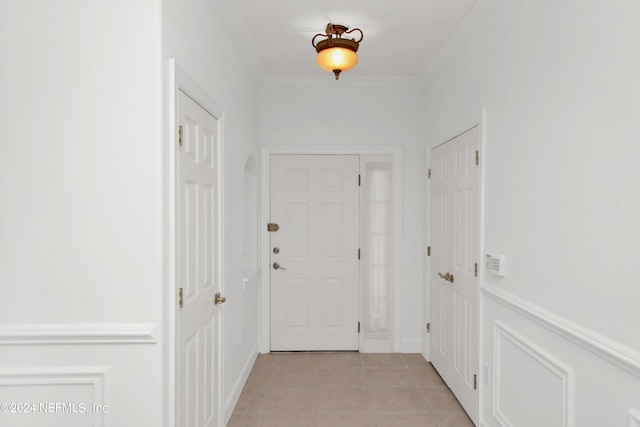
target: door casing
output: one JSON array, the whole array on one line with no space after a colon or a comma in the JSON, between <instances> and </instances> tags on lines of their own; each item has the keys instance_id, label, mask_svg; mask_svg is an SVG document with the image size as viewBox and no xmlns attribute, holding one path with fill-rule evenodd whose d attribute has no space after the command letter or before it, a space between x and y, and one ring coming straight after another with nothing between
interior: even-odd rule
<instances>
[{"instance_id":1,"label":"door casing","mask_svg":"<svg viewBox=\"0 0 640 427\"><path fill-rule=\"evenodd\" d=\"M271 290L269 261L270 257L269 235L266 226L269 221L270 191L270 158L272 154L299 154L306 155L319 154L360 155L361 160L367 155L384 155L392 157L393 167L393 189L395 200L402 200L402 178L403 174L402 151L401 147L387 146L326 146L304 145L266 145L261 147L261 181L260 246L261 261L260 266L262 272L260 292L260 353L267 353L271 351L270 330L271 306L270 300ZM394 351L400 352L402 344L402 268L396 268L394 272L394 343ZM394 265L402 266L402 203L395 203L394 208L394 258Z\"/></svg>"}]
</instances>

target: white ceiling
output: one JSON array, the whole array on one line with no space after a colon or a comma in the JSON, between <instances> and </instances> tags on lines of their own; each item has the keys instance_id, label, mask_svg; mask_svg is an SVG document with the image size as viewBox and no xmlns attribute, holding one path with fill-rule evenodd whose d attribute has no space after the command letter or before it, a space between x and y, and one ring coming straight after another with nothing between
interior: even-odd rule
<instances>
[{"instance_id":1,"label":"white ceiling","mask_svg":"<svg viewBox=\"0 0 640 427\"><path fill-rule=\"evenodd\" d=\"M233 0L265 69L266 75L313 75L328 74L317 66L315 60L315 50L310 42L316 33L323 33L327 23L340 23L350 28L359 27L365 35L358 51L359 63L349 74L360 76L387 76L392 75L415 76L420 74L433 56L473 6L477 0Z\"/></svg>"}]
</instances>

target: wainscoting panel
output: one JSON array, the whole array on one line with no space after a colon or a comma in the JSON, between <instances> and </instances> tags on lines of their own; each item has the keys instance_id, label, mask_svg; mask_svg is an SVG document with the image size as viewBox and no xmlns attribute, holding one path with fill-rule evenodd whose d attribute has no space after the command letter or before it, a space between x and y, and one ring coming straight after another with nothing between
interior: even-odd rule
<instances>
[{"instance_id":1,"label":"wainscoting panel","mask_svg":"<svg viewBox=\"0 0 640 427\"><path fill-rule=\"evenodd\" d=\"M505 426L522 426L526 424L550 427L566 427L572 424L568 419L572 412L569 408L573 406L573 373L571 369L538 346L513 330L500 321L495 321L493 330L494 352L494 387L493 406L494 416ZM521 391L526 389L527 393Z\"/></svg>"},{"instance_id":2,"label":"wainscoting panel","mask_svg":"<svg viewBox=\"0 0 640 427\"><path fill-rule=\"evenodd\" d=\"M640 427L640 414L637 409L640 401L640 353L622 345L507 292L497 286L482 284L481 288L480 307L481 370L480 375L480 425L484 427L618 427Z\"/></svg>"},{"instance_id":3,"label":"wainscoting panel","mask_svg":"<svg viewBox=\"0 0 640 427\"><path fill-rule=\"evenodd\" d=\"M2 405L0 416L3 425L12 426L55 426L75 427L86 426L103 427L105 414L110 410L104 403L105 389L105 377L110 367L90 367L44 368L38 367L0 370L0 401Z\"/></svg>"}]
</instances>

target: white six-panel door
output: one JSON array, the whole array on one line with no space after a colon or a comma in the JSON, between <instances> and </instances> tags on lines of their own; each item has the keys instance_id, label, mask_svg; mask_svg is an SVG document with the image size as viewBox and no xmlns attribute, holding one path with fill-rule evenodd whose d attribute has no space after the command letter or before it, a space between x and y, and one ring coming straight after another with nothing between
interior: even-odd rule
<instances>
[{"instance_id":1,"label":"white six-panel door","mask_svg":"<svg viewBox=\"0 0 640 427\"><path fill-rule=\"evenodd\" d=\"M476 127L432 150L431 203L431 237L432 243L430 289L431 311L430 360L475 423L478 419L478 395L477 391L478 357L478 309L477 304L478 284L477 271L479 259L479 194L480 182L479 167L477 163L479 147L479 129Z\"/></svg>"},{"instance_id":2,"label":"white six-panel door","mask_svg":"<svg viewBox=\"0 0 640 427\"><path fill-rule=\"evenodd\" d=\"M177 163L177 232L178 252L177 282L179 289L179 305L177 319L177 425L181 427L218 427L217 389L218 379L217 365L219 344L218 339L220 307L215 304L215 294L219 292L218 251L218 207L219 181L218 121L184 93L178 92L178 123L182 128L182 144L178 146Z\"/></svg>"},{"instance_id":3,"label":"white six-panel door","mask_svg":"<svg viewBox=\"0 0 640 427\"><path fill-rule=\"evenodd\" d=\"M271 203L270 222L278 224L279 230L270 233L271 309L271 350L283 350L358 350L359 286L358 262L359 208L359 155L271 155Z\"/></svg>"}]
</instances>

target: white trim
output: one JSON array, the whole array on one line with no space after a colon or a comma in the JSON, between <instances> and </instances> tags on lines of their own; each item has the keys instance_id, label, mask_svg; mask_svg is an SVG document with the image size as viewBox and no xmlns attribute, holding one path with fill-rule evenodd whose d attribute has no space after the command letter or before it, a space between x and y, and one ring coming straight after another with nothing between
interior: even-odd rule
<instances>
[{"instance_id":1,"label":"white trim","mask_svg":"<svg viewBox=\"0 0 640 427\"><path fill-rule=\"evenodd\" d=\"M624 369L640 378L640 353L619 343L546 310L503 290L496 286L482 283L480 287L481 295L491 299L503 305L555 333L575 343L594 354Z\"/></svg>"},{"instance_id":2,"label":"white trim","mask_svg":"<svg viewBox=\"0 0 640 427\"><path fill-rule=\"evenodd\" d=\"M424 86L421 78L412 76L348 76L340 80L339 85L342 88L348 87L369 88L413 88L420 89ZM327 88L336 89L336 81L328 74L319 74L311 76L289 75L268 76L263 81L263 87L275 86L278 87L299 87Z\"/></svg>"},{"instance_id":3,"label":"white trim","mask_svg":"<svg viewBox=\"0 0 640 427\"><path fill-rule=\"evenodd\" d=\"M162 155L163 159L163 222L164 237L163 256L164 275L163 286L163 323L164 327L163 364L163 426L172 427L176 424L176 327L176 272L177 268L176 247L176 157L175 152L176 118L177 110L176 105L177 83L175 59L168 59L165 65L164 95L163 99L164 131Z\"/></svg>"},{"instance_id":4,"label":"white trim","mask_svg":"<svg viewBox=\"0 0 640 427\"><path fill-rule=\"evenodd\" d=\"M404 353L419 353L421 352L422 344L422 340L420 339L404 339L402 342L402 347L401 352Z\"/></svg>"},{"instance_id":5,"label":"white trim","mask_svg":"<svg viewBox=\"0 0 640 427\"><path fill-rule=\"evenodd\" d=\"M402 351L402 271L403 259L402 252L403 240L402 236L403 226L403 167L402 148L395 146L353 145L355 146L309 145L263 145L261 149L261 163L260 167L261 185L260 193L261 197L260 208L261 212L259 225L260 231L260 255L261 271L270 272L269 259L269 236L265 226L269 222L270 200L270 155L275 154L308 154L365 155L384 155L392 157L393 178L394 186L394 218L396 218L394 225L394 339L393 349L396 353ZM260 353L270 353L270 274L262 274L260 290Z\"/></svg>"},{"instance_id":6,"label":"white trim","mask_svg":"<svg viewBox=\"0 0 640 427\"><path fill-rule=\"evenodd\" d=\"M156 332L157 324L145 323L96 323L94 324L9 324L0 326L0 345L24 345L47 344L134 344L138 343L147 344L157 344Z\"/></svg>"}]
</instances>

